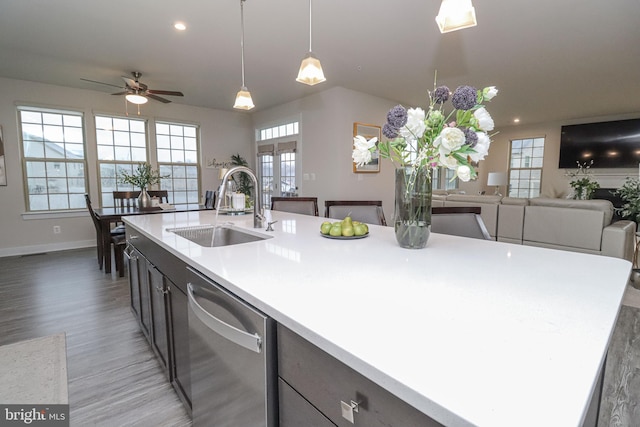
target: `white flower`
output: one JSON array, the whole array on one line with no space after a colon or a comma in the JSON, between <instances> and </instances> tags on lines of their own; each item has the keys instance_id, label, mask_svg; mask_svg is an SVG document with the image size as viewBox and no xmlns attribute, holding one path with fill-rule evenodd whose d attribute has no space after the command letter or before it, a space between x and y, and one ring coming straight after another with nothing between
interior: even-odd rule
<instances>
[{"instance_id":1,"label":"white flower","mask_svg":"<svg viewBox=\"0 0 640 427\"><path fill-rule=\"evenodd\" d=\"M465 136L464 132L459 129L455 127L445 127L440 134L436 139L439 140L440 150L444 149L447 153L458 149L464 145L465 141ZM434 140L434 146L436 143Z\"/></svg>"},{"instance_id":2,"label":"white flower","mask_svg":"<svg viewBox=\"0 0 640 427\"><path fill-rule=\"evenodd\" d=\"M484 131L490 131L494 129L494 122L487 110L483 106L474 111L474 116L478 122L479 128Z\"/></svg>"},{"instance_id":3,"label":"white flower","mask_svg":"<svg viewBox=\"0 0 640 427\"><path fill-rule=\"evenodd\" d=\"M498 94L498 90L495 86L492 86L488 87L483 90L483 95L484 99L489 100L490 100Z\"/></svg>"},{"instance_id":4,"label":"white flower","mask_svg":"<svg viewBox=\"0 0 640 427\"><path fill-rule=\"evenodd\" d=\"M471 178L471 171L470 167L465 165L462 165L457 168L457 174L458 178L462 180L464 182L468 182Z\"/></svg>"},{"instance_id":5,"label":"white flower","mask_svg":"<svg viewBox=\"0 0 640 427\"><path fill-rule=\"evenodd\" d=\"M372 138L369 140L358 134L354 139L354 149L352 154L352 158L358 167L360 167L370 162L372 158L370 148L374 147L377 141L377 137Z\"/></svg>"},{"instance_id":6,"label":"white flower","mask_svg":"<svg viewBox=\"0 0 640 427\"><path fill-rule=\"evenodd\" d=\"M491 141L489 137L486 133L482 132L476 132L478 137L478 141L473 150L475 150L475 153L470 153L469 156L473 162L478 162L484 159L488 153Z\"/></svg>"},{"instance_id":7,"label":"white flower","mask_svg":"<svg viewBox=\"0 0 640 427\"><path fill-rule=\"evenodd\" d=\"M458 166L459 166L457 161L455 157L451 156L447 153L440 151L440 154L439 159L441 164L449 169L453 170L457 170Z\"/></svg>"},{"instance_id":8,"label":"white flower","mask_svg":"<svg viewBox=\"0 0 640 427\"><path fill-rule=\"evenodd\" d=\"M399 130L399 134L406 139L418 139L422 137L426 129L425 119L426 115L425 111L421 108L411 108L407 110L408 119L405 126Z\"/></svg>"}]
</instances>

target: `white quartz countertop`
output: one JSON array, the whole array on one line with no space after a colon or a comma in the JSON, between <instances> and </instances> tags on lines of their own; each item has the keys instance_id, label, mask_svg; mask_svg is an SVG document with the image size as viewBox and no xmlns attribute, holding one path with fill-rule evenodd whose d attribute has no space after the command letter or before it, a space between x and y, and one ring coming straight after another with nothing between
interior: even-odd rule
<instances>
[{"instance_id":1,"label":"white quartz countertop","mask_svg":"<svg viewBox=\"0 0 640 427\"><path fill-rule=\"evenodd\" d=\"M580 426L603 362L632 265L622 259L432 234L426 249L411 250L398 247L391 227L371 226L368 238L348 241L327 239L318 233L323 218L272 211L274 232L252 228L252 216L218 216L218 224L228 222L272 238L256 242L218 248L205 248L165 230L169 228L215 223L215 210L125 217L125 222L248 302L432 418L447 426Z\"/></svg>"}]
</instances>

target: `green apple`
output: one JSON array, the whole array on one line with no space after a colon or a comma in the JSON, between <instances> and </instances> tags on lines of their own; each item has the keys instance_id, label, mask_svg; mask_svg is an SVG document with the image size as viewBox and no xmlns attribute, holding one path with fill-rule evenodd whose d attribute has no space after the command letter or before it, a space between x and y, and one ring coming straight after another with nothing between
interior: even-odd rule
<instances>
[{"instance_id":1,"label":"green apple","mask_svg":"<svg viewBox=\"0 0 640 427\"><path fill-rule=\"evenodd\" d=\"M367 233L367 229L366 224L359 223L355 225L354 226L354 230L355 236L361 236L366 234Z\"/></svg>"},{"instance_id":2,"label":"green apple","mask_svg":"<svg viewBox=\"0 0 640 427\"><path fill-rule=\"evenodd\" d=\"M332 226L332 225L330 222L326 221L321 224L321 228L320 229L322 234L327 235L328 235Z\"/></svg>"},{"instance_id":3,"label":"green apple","mask_svg":"<svg viewBox=\"0 0 640 427\"><path fill-rule=\"evenodd\" d=\"M353 226L349 225L343 225L342 230L342 235L347 237L351 237L354 236L355 232L355 230Z\"/></svg>"},{"instance_id":4,"label":"green apple","mask_svg":"<svg viewBox=\"0 0 640 427\"><path fill-rule=\"evenodd\" d=\"M343 235L342 234L342 227L340 224L336 224L334 223L331 227L329 233L330 235L335 237Z\"/></svg>"}]
</instances>

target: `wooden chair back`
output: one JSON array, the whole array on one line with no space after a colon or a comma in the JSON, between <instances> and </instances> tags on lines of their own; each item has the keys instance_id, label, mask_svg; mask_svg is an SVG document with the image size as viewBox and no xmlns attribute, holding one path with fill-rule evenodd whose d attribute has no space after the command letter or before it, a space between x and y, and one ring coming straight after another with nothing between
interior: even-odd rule
<instances>
[{"instance_id":1,"label":"wooden chair back","mask_svg":"<svg viewBox=\"0 0 640 427\"><path fill-rule=\"evenodd\" d=\"M488 240L492 239L480 215L481 211L481 207L432 207L431 226L431 231L435 233L446 234Z\"/></svg>"},{"instance_id":2,"label":"wooden chair back","mask_svg":"<svg viewBox=\"0 0 640 427\"><path fill-rule=\"evenodd\" d=\"M160 199L160 203L169 203L168 198L168 190L147 190L148 194L152 197L156 197Z\"/></svg>"},{"instance_id":3,"label":"wooden chair back","mask_svg":"<svg viewBox=\"0 0 640 427\"><path fill-rule=\"evenodd\" d=\"M114 206L122 208L122 209L127 208L129 209L137 207L137 201L139 194L140 196L140 191L113 191Z\"/></svg>"},{"instance_id":4,"label":"wooden chair back","mask_svg":"<svg viewBox=\"0 0 640 427\"><path fill-rule=\"evenodd\" d=\"M361 200L357 201L347 200L330 200L325 202L325 217L335 219L342 219L349 215L354 220L370 224L387 225L382 206L382 200Z\"/></svg>"},{"instance_id":5,"label":"wooden chair back","mask_svg":"<svg viewBox=\"0 0 640 427\"><path fill-rule=\"evenodd\" d=\"M271 197L271 210L280 211L310 215L319 216L317 197Z\"/></svg>"}]
</instances>

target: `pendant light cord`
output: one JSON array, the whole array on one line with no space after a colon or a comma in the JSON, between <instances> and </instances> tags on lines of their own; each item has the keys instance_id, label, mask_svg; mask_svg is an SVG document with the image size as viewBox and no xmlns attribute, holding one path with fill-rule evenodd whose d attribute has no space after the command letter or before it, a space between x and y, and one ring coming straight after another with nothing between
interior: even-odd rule
<instances>
[{"instance_id":1,"label":"pendant light cord","mask_svg":"<svg viewBox=\"0 0 640 427\"><path fill-rule=\"evenodd\" d=\"M309 52L312 52L312 0L309 0Z\"/></svg>"},{"instance_id":2,"label":"pendant light cord","mask_svg":"<svg viewBox=\"0 0 640 427\"><path fill-rule=\"evenodd\" d=\"M243 5L245 0L240 0L241 6L241 65L242 85L243 89L245 86L245 81L244 60L244 26L243 9Z\"/></svg>"}]
</instances>

